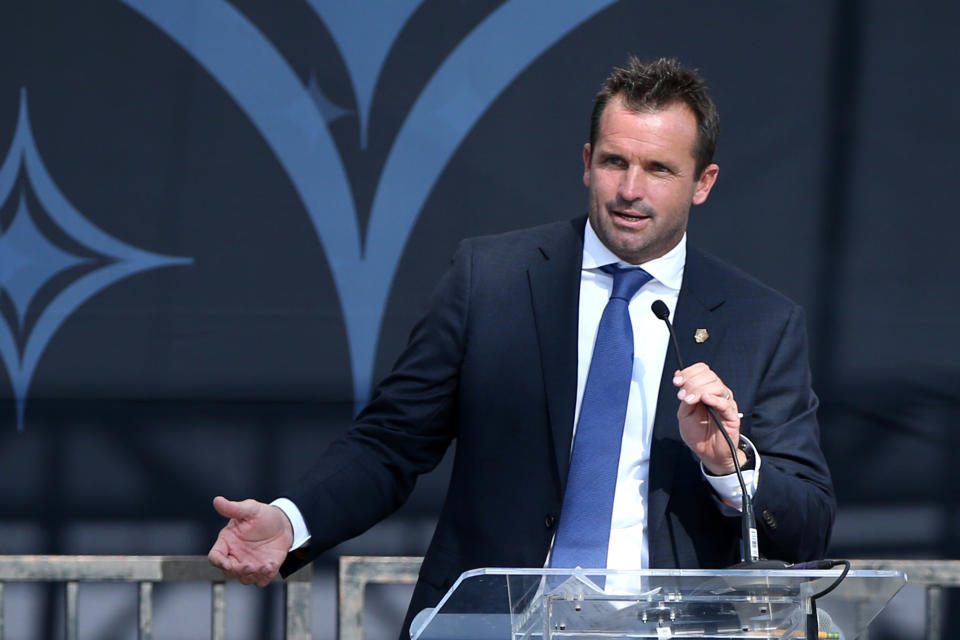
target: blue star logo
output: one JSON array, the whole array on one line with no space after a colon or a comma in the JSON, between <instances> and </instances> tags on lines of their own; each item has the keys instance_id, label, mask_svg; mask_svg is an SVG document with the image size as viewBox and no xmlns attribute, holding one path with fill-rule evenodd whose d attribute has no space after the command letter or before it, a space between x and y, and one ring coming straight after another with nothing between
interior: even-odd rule
<instances>
[{"instance_id":1,"label":"blue star logo","mask_svg":"<svg viewBox=\"0 0 960 640\"><path fill-rule=\"evenodd\" d=\"M44 284L63 271L88 260L65 251L53 244L37 229L28 210L25 197L22 193L12 222L5 232L0 233L0 286L12 301L19 327L24 327L26 314L31 301Z\"/></svg>"},{"instance_id":2,"label":"blue star logo","mask_svg":"<svg viewBox=\"0 0 960 640\"><path fill-rule=\"evenodd\" d=\"M29 121L25 89L21 94L18 121L10 148L0 168L0 205L17 201L12 220L5 229L0 228L0 358L10 377L15 401L17 430L23 430L26 399L34 372L49 341L72 313L94 295L123 278L157 267L190 264L192 259L157 255L126 244L95 226L75 208L61 192L45 167L34 139ZM56 228L57 233L76 245L72 248L64 248L42 231L38 221L42 216L45 223ZM27 187L34 198L27 198Z\"/></svg>"}]
</instances>

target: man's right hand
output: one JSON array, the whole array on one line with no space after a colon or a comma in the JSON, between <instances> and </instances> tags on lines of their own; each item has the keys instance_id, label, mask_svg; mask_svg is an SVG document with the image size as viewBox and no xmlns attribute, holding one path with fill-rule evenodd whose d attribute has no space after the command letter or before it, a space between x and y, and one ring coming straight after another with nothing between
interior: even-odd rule
<instances>
[{"instance_id":1,"label":"man's right hand","mask_svg":"<svg viewBox=\"0 0 960 640\"><path fill-rule=\"evenodd\" d=\"M273 580L285 558L293 540L293 527L280 508L249 499L236 503L218 495L213 502L213 506L220 515L230 519L220 532L216 541L207 555L210 563L224 572L227 577L237 579L244 584L254 584L263 587Z\"/></svg>"}]
</instances>

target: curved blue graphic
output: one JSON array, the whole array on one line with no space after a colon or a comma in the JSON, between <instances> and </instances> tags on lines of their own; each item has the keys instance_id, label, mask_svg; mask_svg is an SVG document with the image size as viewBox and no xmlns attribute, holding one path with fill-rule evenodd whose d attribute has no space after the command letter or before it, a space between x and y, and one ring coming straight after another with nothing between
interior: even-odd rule
<instances>
[{"instance_id":1,"label":"curved blue graphic","mask_svg":"<svg viewBox=\"0 0 960 640\"><path fill-rule=\"evenodd\" d=\"M350 2L317 0L306 0L326 25L345 61L357 101L361 148L366 148L370 109L377 81L384 62L401 30L415 10L422 4L422 0L365 0L362 10L358 10L358 5Z\"/></svg>"},{"instance_id":2,"label":"curved blue graphic","mask_svg":"<svg viewBox=\"0 0 960 640\"><path fill-rule=\"evenodd\" d=\"M0 202L5 202L13 193L21 165L37 200L53 223L75 241L103 257L104 264L71 282L40 310L37 319L28 330L23 324L26 311L40 289L56 275L71 267L92 260L65 252L46 239L34 224L22 193L13 221L0 236L0 287L7 292L13 302L18 322L16 330L0 316L0 357L10 376L14 393L18 431L23 429L26 398L34 371L49 341L68 317L89 298L123 278L152 268L191 263L192 259L164 256L148 252L123 243L90 223L63 195L47 171L34 140L28 115L26 90L22 90L17 124L10 149L0 168Z\"/></svg>"},{"instance_id":3,"label":"curved blue graphic","mask_svg":"<svg viewBox=\"0 0 960 640\"><path fill-rule=\"evenodd\" d=\"M363 403L368 396L383 312L400 257L424 203L448 161L477 120L513 79L557 40L615 0L574 0L546 3L539 0L509 0L490 15L444 60L420 95L394 141L375 194L365 242L361 240L357 213L341 158L310 93L269 40L239 12L224 0L170 0L166 2L124 0L188 51L235 100L267 142L288 175L312 221L331 268L344 315L350 350L355 403ZM361 65L362 48L345 55L355 87L367 87L356 78L376 78L386 54L377 47ZM338 43L357 31L356 23L331 18L336 14L318 0L311 1ZM406 9L389 13L385 32L396 34L414 9L405 3ZM369 107L369 97L360 96L357 103ZM378 17L364 11L363 18L373 20Z\"/></svg>"}]
</instances>

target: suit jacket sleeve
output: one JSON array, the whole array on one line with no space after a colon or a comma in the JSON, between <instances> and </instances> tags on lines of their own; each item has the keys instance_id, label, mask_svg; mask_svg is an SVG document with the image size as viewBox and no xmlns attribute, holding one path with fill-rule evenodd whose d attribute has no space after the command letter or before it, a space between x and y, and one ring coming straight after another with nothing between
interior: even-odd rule
<instances>
[{"instance_id":1,"label":"suit jacket sleeve","mask_svg":"<svg viewBox=\"0 0 960 640\"><path fill-rule=\"evenodd\" d=\"M798 305L737 269L688 247L683 286L675 315L679 347L685 363L706 362L732 390L742 413L741 432L753 442L763 459L754 500L761 556L794 563L824 557L835 514L835 501L829 472L819 444L818 401L812 390L803 310ZM722 568L735 563L739 555L739 512L723 505L701 473L698 461L682 442L676 426L677 398L670 376L677 367L676 358L668 351L663 375L651 453L650 524L651 566ZM695 333L709 328L709 340L696 341Z\"/></svg>"},{"instance_id":2,"label":"suit jacket sleeve","mask_svg":"<svg viewBox=\"0 0 960 640\"><path fill-rule=\"evenodd\" d=\"M804 317L800 307L792 306L773 352L765 366L744 426L744 433L752 439L763 457L758 488L754 498L761 549L766 557L795 561L824 558L835 515L835 501L829 472L819 445L819 428L816 416L818 401L811 388Z\"/></svg>"},{"instance_id":3,"label":"suit jacket sleeve","mask_svg":"<svg viewBox=\"0 0 960 640\"><path fill-rule=\"evenodd\" d=\"M470 276L469 250L464 242L434 293L429 312L412 330L409 342L389 376L378 385L371 401L358 416L353 427L329 447L296 486L283 493L300 508L311 534L310 545L289 555L280 572L285 576L312 560L323 551L361 533L397 509L408 498L418 476L431 470L438 464L456 434L456 399Z\"/></svg>"}]
</instances>

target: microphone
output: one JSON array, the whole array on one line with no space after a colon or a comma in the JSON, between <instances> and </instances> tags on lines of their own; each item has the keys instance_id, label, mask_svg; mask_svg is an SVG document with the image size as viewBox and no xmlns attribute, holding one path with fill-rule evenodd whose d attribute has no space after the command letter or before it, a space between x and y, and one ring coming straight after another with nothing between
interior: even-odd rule
<instances>
[{"instance_id":1,"label":"microphone","mask_svg":"<svg viewBox=\"0 0 960 640\"><path fill-rule=\"evenodd\" d=\"M709 415L714 421L724 438L730 450L742 495L742 513L741 517L742 529L741 533L743 542L741 553L741 564L737 567L746 569L759 561L758 537L754 512L751 498L747 491L739 461L736 448L718 416L712 407L704 405ZM669 319L669 309L663 301L658 299L652 303L651 309L655 316L666 323L680 369L685 368L674 329Z\"/></svg>"}]
</instances>

